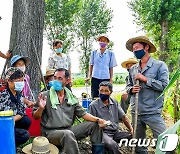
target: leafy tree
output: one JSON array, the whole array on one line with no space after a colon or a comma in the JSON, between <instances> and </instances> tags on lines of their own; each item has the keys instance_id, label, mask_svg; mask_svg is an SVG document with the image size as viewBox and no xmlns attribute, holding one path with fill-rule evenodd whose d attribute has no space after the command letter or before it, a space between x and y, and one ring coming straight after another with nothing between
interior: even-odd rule
<instances>
[{"instance_id":1,"label":"leafy tree","mask_svg":"<svg viewBox=\"0 0 180 154\"><path fill-rule=\"evenodd\" d=\"M179 28L180 24L179 22L180 18L179 19L180 13L180 1L174 0L132 0L129 4L129 6L133 12L133 16L135 17L135 22L143 29L144 29L147 34L147 35L151 36L156 43L156 46L160 48L160 52L157 53L157 56L162 60L166 61L169 67L170 71L172 71L176 67L174 61L177 61L180 45L178 42L180 41L180 32ZM169 56L172 55L174 56Z\"/></svg>"},{"instance_id":2,"label":"leafy tree","mask_svg":"<svg viewBox=\"0 0 180 154\"><path fill-rule=\"evenodd\" d=\"M45 11L44 8L44 0L37 0L33 1L25 0L13 0L13 12L12 23L10 41L9 49L12 51L12 55L20 55L27 56L30 58L31 62L27 69L27 73L30 77L31 79L31 83L30 81L31 88L35 95L36 96L37 96L40 90L40 82L39 82L41 77L40 73L40 69L42 53L43 34L44 20Z\"/></svg>"},{"instance_id":3,"label":"leafy tree","mask_svg":"<svg viewBox=\"0 0 180 154\"><path fill-rule=\"evenodd\" d=\"M109 25L112 19L112 10L108 8L107 9L106 2L102 0L82 0L81 8L78 13L76 17L76 21L75 30L77 37L79 40L81 49L79 51L81 54L79 61L80 59L80 67L82 71L82 72L87 74L89 66L89 61L90 55L92 48L92 44L93 42L97 37L98 36L103 33L107 33L108 29L110 29Z\"/></svg>"},{"instance_id":4,"label":"leafy tree","mask_svg":"<svg viewBox=\"0 0 180 154\"><path fill-rule=\"evenodd\" d=\"M68 52L68 48L69 50L73 44L74 40L74 34L72 29L74 20L75 17L80 8L80 4L81 0L46 0L46 2L45 9L46 7L45 16L45 30L47 38L50 44L52 45L52 43L55 39L59 39L63 41L63 50L64 52Z\"/></svg>"}]
</instances>

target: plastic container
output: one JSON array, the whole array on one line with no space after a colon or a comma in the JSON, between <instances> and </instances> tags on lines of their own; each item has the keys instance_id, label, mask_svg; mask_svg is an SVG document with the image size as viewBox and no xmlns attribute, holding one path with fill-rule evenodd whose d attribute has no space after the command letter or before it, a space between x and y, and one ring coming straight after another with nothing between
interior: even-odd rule
<instances>
[{"instance_id":1,"label":"plastic container","mask_svg":"<svg viewBox=\"0 0 180 154\"><path fill-rule=\"evenodd\" d=\"M86 109L84 110L88 111L88 108L91 102L89 99L83 99L82 102L82 106Z\"/></svg>"},{"instance_id":2,"label":"plastic container","mask_svg":"<svg viewBox=\"0 0 180 154\"><path fill-rule=\"evenodd\" d=\"M41 134L41 130L39 129L41 129L40 125L40 121L42 120L39 119L35 120L32 116L32 108L26 108L26 115L30 118L32 122L30 127L28 131L31 137L34 136L40 136Z\"/></svg>"},{"instance_id":3,"label":"plastic container","mask_svg":"<svg viewBox=\"0 0 180 154\"><path fill-rule=\"evenodd\" d=\"M0 111L0 153L3 154L14 154L16 153L15 142L14 124L13 112L14 111Z\"/></svg>"}]
</instances>

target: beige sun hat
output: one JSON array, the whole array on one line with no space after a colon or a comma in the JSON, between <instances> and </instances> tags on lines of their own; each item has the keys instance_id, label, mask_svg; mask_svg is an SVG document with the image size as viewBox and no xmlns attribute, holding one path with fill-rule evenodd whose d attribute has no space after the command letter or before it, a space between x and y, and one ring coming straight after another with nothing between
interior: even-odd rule
<instances>
[{"instance_id":1,"label":"beige sun hat","mask_svg":"<svg viewBox=\"0 0 180 154\"><path fill-rule=\"evenodd\" d=\"M126 65L130 63L134 64L138 63L137 59L135 58L128 58L127 60L121 63L121 65L123 68L127 68L127 66Z\"/></svg>"},{"instance_id":2,"label":"beige sun hat","mask_svg":"<svg viewBox=\"0 0 180 154\"><path fill-rule=\"evenodd\" d=\"M55 69L47 69L46 71L46 75L45 73L44 78L45 80L50 76L54 75Z\"/></svg>"},{"instance_id":3,"label":"beige sun hat","mask_svg":"<svg viewBox=\"0 0 180 154\"><path fill-rule=\"evenodd\" d=\"M135 37L130 39L126 42L126 47L129 51L133 51L132 47L133 49L133 44L138 42L142 42L146 43L150 46L149 53L151 53L156 52L156 48L150 41L146 36L137 36L139 37Z\"/></svg>"},{"instance_id":4,"label":"beige sun hat","mask_svg":"<svg viewBox=\"0 0 180 154\"><path fill-rule=\"evenodd\" d=\"M98 37L97 36L97 41L101 41L99 40L103 37L105 37L107 40L109 44L110 41L107 35L102 35Z\"/></svg>"},{"instance_id":5,"label":"beige sun hat","mask_svg":"<svg viewBox=\"0 0 180 154\"><path fill-rule=\"evenodd\" d=\"M39 136L35 138L34 139L32 143L33 144L30 144L24 147L22 150L25 154L58 154L59 152L58 148L54 145L49 143L49 142L47 138L42 136Z\"/></svg>"}]
</instances>

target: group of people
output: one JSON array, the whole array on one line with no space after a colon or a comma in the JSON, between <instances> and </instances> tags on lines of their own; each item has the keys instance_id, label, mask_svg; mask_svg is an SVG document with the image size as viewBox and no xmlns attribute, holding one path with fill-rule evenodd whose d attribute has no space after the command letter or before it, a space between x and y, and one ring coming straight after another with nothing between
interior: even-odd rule
<instances>
[{"instance_id":1,"label":"group of people","mask_svg":"<svg viewBox=\"0 0 180 154\"><path fill-rule=\"evenodd\" d=\"M71 67L71 62L69 56L63 53L63 43L59 40L53 41L53 47L54 51L48 61L47 71L44 77L48 90L43 89L39 95L36 105L34 101L31 102L29 81L30 82L29 76L25 73L26 67L30 62L29 58L17 55L11 58L11 67L7 69L5 74L6 88L0 92L0 111L10 110L14 110L15 132L15 138L16 146L26 142L29 138L28 128L32 123L25 113L26 106L33 107L33 116L35 120L41 118L41 134L48 139L50 143L62 149L63 152L69 154L80 154L77 141L89 135L92 145L92 150L94 154L99 154L103 153L103 149L98 148L103 145L108 153L121 154L118 144L120 140L126 138L130 140L134 132L133 128L135 121L135 94L138 93L138 116L136 138L141 139L146 138L146 127L149 126L153 133L154 138L157 138L166 128L163 120L161 116L161 112L163 107L163 97L157 99L168 83L169 82L167 65L163 62L153 58L149 55L157 50L147 37L141 36L129 39L126 44L126 48L133 53L136 58L130 58L122 63L122 67L126 68L128 72L126 80L126 87L122 94L121 103L110 97L113 90L112 82L113 74L113 67L117 66L116 59L114 53L107 48L110 39L104 35L97 38L100 48L91 52L89 73L87 81L91 80L91 90L92 98L97 98L90 105L87 113L80 104L78 100L72 93L71 88L72 84ZM136 153L147 153L147 147L140 147L136 146ZM131 105L132 125L126 115L130 103ZM73 126L74 121L77 116L87 121ZM122 131L118 122L123 122L129 131ZM22 151L27 153L27 146ZM9 52L5 57L10 58ZM139 85L135 84L138 79Z\"/></svg>"}]
</instances>

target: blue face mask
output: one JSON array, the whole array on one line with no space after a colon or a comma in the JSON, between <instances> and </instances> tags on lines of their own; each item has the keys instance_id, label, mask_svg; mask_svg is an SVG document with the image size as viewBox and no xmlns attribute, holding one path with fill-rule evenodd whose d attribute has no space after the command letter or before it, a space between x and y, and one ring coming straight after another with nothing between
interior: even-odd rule
<instances>
[{"instance_id":1,"label":"blue face mask","mask_svg":"<svg viewBox=\"0 0 180 154\"><path fill-rule=\"evenodd\" d=\"M105 100L109 99L109 95L103 94L99 94L99 96L102 101L107 101Z\"/></svg>"},{"instance_id":2,"label":"blue face mask","mask_svg":"<svg viewBox=\"0 0 180 154\"><path fill-rule=\"evenodd\" d=\"M54 80L49 82L50 88L52 86L53 87L55 91L61 91L63 89L62 84L63 83L57 80Z\"/></svg>"},{"instance_id":3,"label":"blue face mask","mask_svg":"<svg viewBox=\"0 0 180 154\"><path fill-rule=\"evenodd\" d=\"M59 48L54 50L56 51L54 52L58 53L62 53L63 48Z\"/></svg>"},{"instance_id":4,"label":"blue face mask","mask_svg":"<svg viewBox=\"0 0 180 154\"><path fill-rule=\"evenodd\" d=\"M15 86L15 91L21 92L23 90L24 86L24 81L19 81L21 82L14 82Z\"/></svg>"},{"instance_id":5,"label":"blue face mask","mask_svg":"<svg viewBox=\"0 0 180 154\"><path fill-rule=\"evenodd\" d=\"M144 49L140 49L142 50L137 50L133 52L135 56L137 59L141 59L145 54L145 53Z\"/></svg>"}]
</instances>

